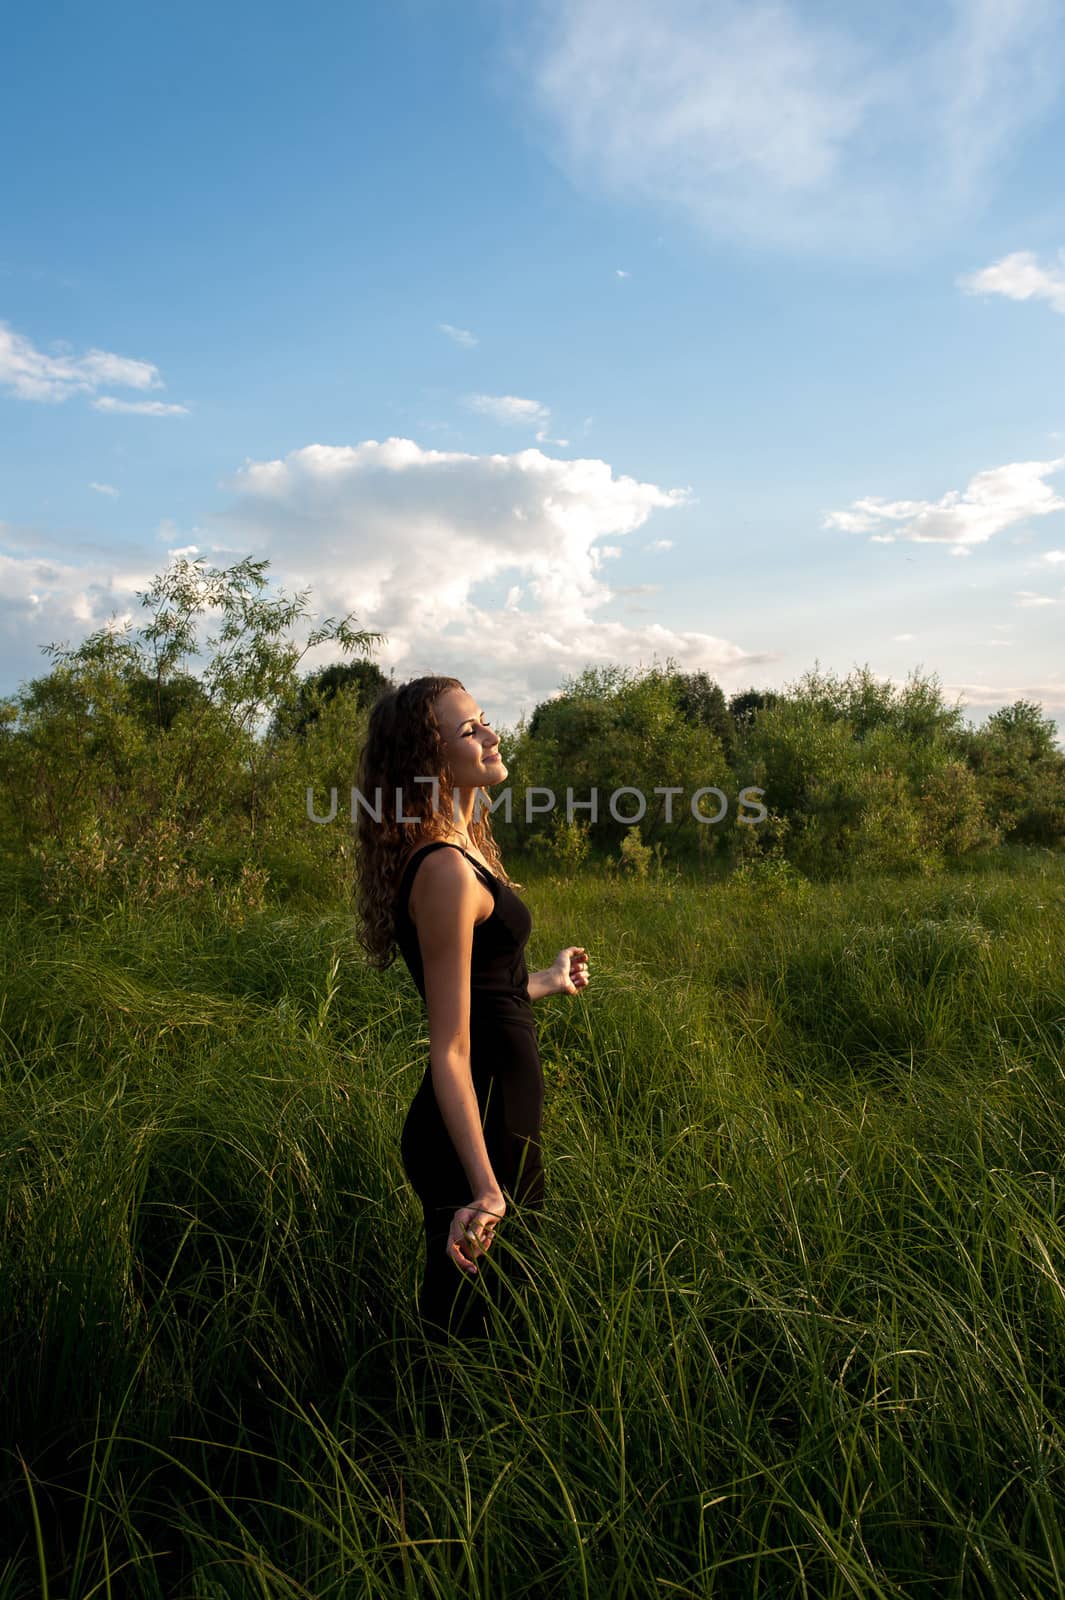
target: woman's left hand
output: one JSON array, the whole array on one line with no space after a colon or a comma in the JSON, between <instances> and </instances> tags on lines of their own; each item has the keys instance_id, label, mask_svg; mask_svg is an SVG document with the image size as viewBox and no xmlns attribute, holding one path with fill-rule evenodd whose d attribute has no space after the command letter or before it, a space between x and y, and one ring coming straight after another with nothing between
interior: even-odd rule
<instances>
[{"instance_id":1,"label":"woman's left hand","mask_svg":"<svg viewBox=\"0 0 1065 1600\"><path fill-rule=\"evenodd\" d=\"M550 969L559 993L576 994L588 986L589 980L587 951L582 947L566 947L561 951Z\"/></svg>"}]
</instances>

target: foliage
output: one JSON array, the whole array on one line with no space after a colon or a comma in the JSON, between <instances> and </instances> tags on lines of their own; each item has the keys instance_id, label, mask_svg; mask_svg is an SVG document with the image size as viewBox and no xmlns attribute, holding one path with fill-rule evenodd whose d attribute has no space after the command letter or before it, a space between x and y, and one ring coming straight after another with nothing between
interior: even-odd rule
<instances>
[{"instance_id":1,"label":"foliage","mask_svg":"<svg viewBox=\"0 0 1065 1600\"><path fill-rule=\"evenodd\" d=\"M967 758L977 778L991 823L1008 842L1060 848L1065 842L1065 756L1055 746L1055 724L1034 703L1020 700L992 714L981 729L969 735L966 745Z\"/></svg>"},{"instance_id":2,"label":"foliage","mask_svg":"<svg viewBox=\"0 0 1065 1600\"><path fill-rule=\"evenodd\" d=\"M970 748L959 707L945 704L937 679L913 673L903 687L878 680L866 667L841 678L814 668L741 725L734 765L739 782L762 786L771 817L755 839L736 839L736 860L783 841L789 856L803 871L816 875L845 875L869 871L934 873L946 860L994 845L999 835L986 792L965 757Z\"/></svg>"},{"instance_id":3,"label":"foliage","mask_svg":"<svg viewBox=\"0 0 1065 1600\"><path fill-rule=\"evenodd\" d=\"M588 823L574 819L568 822L561 813L556 813L545 831L532 837L529 841L529 847L542 857L546 868L562 878L570 877L577 872L589 855L591 830Z\"/></svg>"},{"instance_id":4,"label":"foliage","mask_svg":"<svg viewBox=\"0 0 1065 1600\"><path fill-rule=\"evenodd\" d=\"M354 866L348 807L371 702L389 681L368 655L378 635L353 632L351 617L322 623L301 647L289 636L306 615L307 594L266 596L266 562L247 560L222 571L179 557L141 598L150 615L141 629L105 627L71 651L49 644L53 668L0 705L0 830L28 895L56 909L126 898L154 906L174 896L201 902L220 895L250 914L270 897L320 898L351 890ZM1065 758L1054 744L1054 723L1028 701L1001 710L978 733L966 728L935 677L915 672L901 685L878 679L866 665L843 677L815 668L781 690L725 693L706 671L682 671L669 660L664 667L589 666L503 737L512 820L497 810L493 823L504 851L531 846L571 877L586 859L621 862L631 875L645 846L666 860L712 872L779 855L810 877L941 871L948 862L1005 845L1065 846ZM363 657L300 674L305 650L326 641ZM767 815L750 822L759 791Z\"/></svg>"},{"instance_id":5,"label":"foliage","mask_svg":"<svg viewBox=\"0 0 1065 1600\"><path fill-rule=\"evenodd\" d=\"M506 757L511 788L518 792L531 783L551 790L561 816L567 816L567 791L571 791L575 817L589 821L590 812L575 808L598 790L598 812L592 837L602 852L618 847L632 823L640 823L647 842L660 842L670 855L712 850L717 829L694 819L689 806L696 788L720 786L734 811L737 799L720 739L712 728L685 717L680 710L681 679L667 663L667 669L590 668L568 681L559 697L537 706L527 726L518 730ZM515 831L518 839L544 829L534 816L531 824L515 811ZM672 787L680 792L671 797L655 791ZM639 790L639 795L617 793L624 789ZM640 794L647 805L642 817Z\"/></svg>"},{"instance_id":6,"label":"foliage","mask_svg":"<svg viewBox=\"0 0 1065 1600\"><path fill-rule=\"evenodd\" d=\"M340 693L353 695L358 708L368 710L381 692L390 687L391 681L372 660L334 663L307 675L300 684L293 701L279 705L271 722L270 739L275 740L288 737L304 738L309 728L321 715L324 708Z\"/></svg>"},{"instance_id":7,"label":"foliage","mask_svg":"<svg viewBox=\"0 0 1065 1600\"><path fill-rule=\"evenodd\" d=\"M783 900L801 904L809 900L813 893L811 882L780 853L765 853L742 861L730 875L727 881L727 890L730 897L745 896L762 905L774 905Z\"/></svg>"},{"instance_id":8,"label":"foliage","mask_svg":"<svg viewBox=\"0 0 1065 1600\"><path fill-rule=\"evenodd\" d=\"M736 727L723 691L704 671L690 673L673 673L672 677L679 714L684 719L709 729L716 734L726 760L731 760L735 742Z\"/></svg>"},{"instance_id":9,"label":"foliage","mask_svg":"<svg viewBox=\"0 0 1065 1600\"><path fill-rule=\"evenodd\" d=\"M1000 833L990 820L987 801L973 769L960 759L948 759L928 774L920 789L919 817L922 842L927 850L941 849L947 857L958 857L991 847L999 842Z\"/></svg>"},{"instance_id":10,"label":"foliage","mask_svg":"<svg viewBox=\"0 0 1065 1600\"><path fill-rule=\"evenodd\" d=\"M641 880L645 880L654 859L652 848L643 842L638 826L627 832L621 842L619 853L619 865L623 871Z\"/></svg>"},{"instance_id":11,"label":"foliage","mask_svg":"<svg viewBox=\"0 0 1065 1600\"><path fill-rule=\"evenodd\" d=\"M995 715L978 734L964 727L960 705L947 703L937 676L914 671L902 685L877 678L867 665L842 677L815 667L780 691L744 690L726 705L723 692L705 672L681 673L669 662L665 669L589 668L519 726L507 756L511 787L518 800L531 783L548 787L564 814L566 784L578 800L598 786L601 810L590 837L601 853L620 845L625 827L610 818L605 805L613 790L629 784L650 796L656 786L676 785L673 825L665 821L665 798L657 798L645 819L630 813L646 839L677 859L741 863L781 852L805 874L844 877L866 871L936 873L949 861L993 848L998 842L1065 845L1065 759L1054 745L1054 723L1024 701ZM697 787L716 785L729 799L727 816L713 828L695 821L688 807ZM738 798L748 788L761 792L766 816L750 824ZM546 823L517 815L510 836L519 841L543 831Z\"/></svg>"},{"instance_id":12,"label":"foliage","mask_svg":"<svg viewBox=\"0 0 1065 1600\"><path fill-rule=\"evenodd\" d=\"M354 706L322 719L317 738L304 740L297 763L292 751L256 738L257 725L266 708L296 696L298 664L306 650L325 642L365 652L380 635L353 631L351 616L314 626L302 647L289 639L289 630L306 616L307 595L266 597L265 561L244 560L223 571L180 556L141 597L151 616L140 629L102 627L74 649L45 646L55 662L50 673L29 683L6 705L0 751L0 805L8 841L38 868L38 893L52 906L131 894L152 903L169 895L211 895L236 879L247 885L268 879L280 851L309 887L336 862L344 841L335 829L329 837L305 824L293 831L308 784L354 771ZM182 665L197 649L199 624L214 615L220 626L203 644L208 660L197 678Z\"/></svg>"},{"instance_id":13,"label":"foliage","mask_svg":"<svg viewBox=\"0 0 1065 1600\"><path fill-rule=\"evenodd\" d=\"M741 730L751 723L759 711L776 704L779 697L774 691L751 689L733 694L729 701L729 711L737 730Z\"/></svg>"},{"instance_id":14,"label":"foliage","mask_svg":"<svg viewBox=\"0 0 1065 1600\"><path fill-rule=\"evenodd\" d=\"M958 738L964 728L961 705L946 706L937 675L924 676L916 669L902 687L876 676L867 665L843 677L823 671L816 665L789 688L790 695L822 710L832 721L849 723L858 742L865 741L874 731L886 729L896 732L906 745L923 746Z\"/></svg>"}]
</instances>

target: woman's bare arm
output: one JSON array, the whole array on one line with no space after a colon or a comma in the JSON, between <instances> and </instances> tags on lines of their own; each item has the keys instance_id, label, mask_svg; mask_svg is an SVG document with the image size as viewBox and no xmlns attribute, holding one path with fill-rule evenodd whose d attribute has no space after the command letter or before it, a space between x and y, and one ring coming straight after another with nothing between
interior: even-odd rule
<instances>
[{"instance_id":1,"label":"woman's bare arm","mask_svg":"<svg viewBox=\"0 0 1065 1600\"><path fill-rule=\"evenodd\" d=\"M531 1001L557 994L576 994L588 985L588 956L584 947L565 947L559 954L551 968L539 970L530 974L528 980L528 994Z\"/></svg>"},{"instance_id":2,"label":"woman's bare arm","mask_svg":"<svg viewBox=\"0 0 1065 1600\"><path fill-rule=\"evenodd\" d=\"M416 871L410 902L422 956L430 1039L430 1064L433 1087L441 1115L470 1185L472 1199L482 1202L503 1198L488 1155L470 1066L470 993L473 931L484 892L474 873L458 851L449 849L430 853Z\"/></svg>"}]
</instances>

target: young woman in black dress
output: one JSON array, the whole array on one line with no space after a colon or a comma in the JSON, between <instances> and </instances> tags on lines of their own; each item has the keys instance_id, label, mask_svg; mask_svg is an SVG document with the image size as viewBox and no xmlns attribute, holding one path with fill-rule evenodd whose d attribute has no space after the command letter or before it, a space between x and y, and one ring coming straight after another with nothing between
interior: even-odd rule
<instances>
[{"instance_id":1,"label":"young woman in black dress","mask_svg":"<svg viewBox=\"0 0 1065 1600\"><path fill-rule=\"evenodd\" d=\"M529 974L523 957L532 919L501 864L483 792L507 777L497 738L482 709L455 677L420 677L384 694L373 707L359 773L359 791L374 808L380 790L381 821L361 806L358 819L360 936L373 964L386 968L399 948L429 1013L429 1062L402 1129L401 1150L405 1171L423 1206L426 1255L419 1309L428 1335L437 1341L489 1330L489 1306L502 1298L504 1283L497 1262L486 1275L487 1296L476 1294L474 1283L510 1204L530 1222L542 1204L543 1180L540 1140L544 1084L530 1001L553 994L576 995L589 984L587 953L582 947L564 947L550 968Z\"/></svg>"}]
</instances>

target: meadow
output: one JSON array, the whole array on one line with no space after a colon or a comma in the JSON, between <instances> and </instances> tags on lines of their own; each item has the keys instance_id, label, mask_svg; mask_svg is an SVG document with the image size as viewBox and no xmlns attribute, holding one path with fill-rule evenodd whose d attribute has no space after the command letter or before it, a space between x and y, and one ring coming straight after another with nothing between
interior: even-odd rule
<instances>
[{"instance_id":1,"label":"meadow","mask_svg":"<svg viewBox=\"0 0 1065 1600\"><path fill-rule=\"evenodd\" d=\"M1015 847L941 874L816 884L772 860L720 880L666 870L634 882L589 864L566 880L538 860L512 864L535 920L529 967L548 964L564 943L589 948L592 987L535 1004L546 1082L547 1209L538 1232L512 1211L493 1245L499 1271L519 1252L532 1257L533 1285L512 1325L448 1358L449 1426L435 1437L418 1391L420 1210L399 1166L398 1131L426 1060L425 1017L404 967L367 968L348 906L285 901L250 912L232 897L211 910L104 902L75 914L3 896L0 1117L1 1598L133 1596L644 1600L648 1597L1039 1597L1065 1595L1065 858Z\"/></svg>"}]
</instances>

